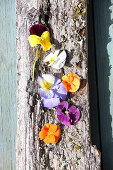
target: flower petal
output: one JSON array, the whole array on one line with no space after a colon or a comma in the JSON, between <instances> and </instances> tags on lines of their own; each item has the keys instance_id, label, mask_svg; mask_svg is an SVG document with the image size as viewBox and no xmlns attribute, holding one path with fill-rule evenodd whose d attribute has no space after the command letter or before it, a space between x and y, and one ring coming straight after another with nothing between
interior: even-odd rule
<instances>
[{"instance_id":1,"label":"flower petal","mask_svg":"<svg viewBox=\"0 0 113 170\"><path fill-rule=\"evenodd\" d=\"M52 46L52 44L50 42L50 33L47 31L43 32L43 34L41 36L41 44L43 47L44 52L45 51L49 50Z\"/></svg>"},{"instance_id":2,"label":"flower petal","mask_svg":"<svg viewBox=\"0 0 113 170\"><path fill-rule=\"evenodd\" d=\"M68 78L68 76L63 76L62 79L64 81L69 81Z\"/></svg>"},{"instance_id":3,"label":"flower petal","mask_svg":"<svg viewBox=\"0 0 113 170\"><path fill-rule=\"evenodd\" d=\"M34 25L30 28L30 35L35 34L33 35L41 36L43 32L48 31L50 30L46 27L40 24L36 24Z\"/></svg>"},{"instance_id":4,"label":"flower petal","mask_svg":"<svg viewBox=\"0 0 113 170\"><path fill-rule=\"evenodd\" d=\"M49 135L56 132L57 130L57 125L53 124L50 124L50 129L49 127L48 135Z\"/></svg>"},{"instance_id":5,"label":"flower petal","mask_svg":"<svg viewBox=\"0 0 113 170\"><path fill-rule=\"evenodd\" d=\"M70 111L68 112L73 114L76 113L76 109L78 109L74 106L69 106L68 110Z\"/></svg>"},{"instance_id":6,"label":"flower petal","mask_svg":"<svg viewBox=\"0 0 113 170\"><path fill-rule=\"evenodd\" d=\"M40 96L46 98L44 99L49 99L53 98L54 94L52 90L46 90L42 88L40 88L41 89L38 89L39 94L40 92Z\"/></svg>"},{"instance_id":7,"label":"flower petal","mask_svg":"<svg viewBox=\"0 0 113 170\"><path fill-rule=\"evenodd\" d=\"M62 83L66 89L67 92L70 92L71 88L71 84L66 81L62 81Z\"/></svg>"},{"instance_id":8,"label":"flower petal","mask_svg":"<svg viewBox=\"0 0 113 170\"><path fill-rule=\"evenodd\" d=\"M55 77L53 75L49 74L44 74L42 75L43 79L44 79L48 82L52 84L52 86L55 82Z\"/></svg>"},{"instance_id":9,"label":"flower petal","mask_svg":"<svg viewBox=\"0 0 113 170\"><path fill-rule=\"evenodd\" d=\"M80 112L78 108L77 108L75 113L71 114L70 115L71 122L72 124L77 122L79 120L80 116Z\"/></svg>"},{"instance_id":10,"label":"flower petal","mask_svg":"<svg viewBox=\"0 0 113 170\"><path fill-rule=\"evenodd\" d=\"M28 39L31 47L33 47L38 44L41 44L41 38L36 35L30 35Z\"/></svg>"},{"instance_id":11,"label":"flower petal","mask_svg":"<svg viewBox=\"0 0 113 170\"><path fill-rule=\"evenodd\" d=\"M61 50L57 50L54 52L54 56L57 58L60 51Z\"/></svg>"},{"instance_id":12,"label":"flower petal","mask_svg":"<svg viewBox=\"0 0 113 170\"><path fill-rule=\"evenodd\" d=\"M62 102L60 102L57 107L57 108L61 107L63 108L61 109L66 108L67 111L69 104L68 106L68 102L64 101Z\"/></svg>"},{"instance_id":13,"label":"flower petal","mask_svg":"<svg viewBox=\"0 0 113 170\"><path fill-rule=\"evenodd\" d=\"M48 129L50 129L46 126L42 127L44 128L39 132L39 135L40 139L44 139L47 135L48 133Z\"/></svg>"},{"instance_id":14,"label":"flower petal","mask_svg":"<svg viewBox=\"0 0 113 170\"><path fill-rule=\"evenodd\" d=\"M46 107L50 109L57 106L60 102L60 98L56 98L46 99L43 97L41 99L42 106L45 107Z\"/></svg>"},{"instance_id":15,"label":"flower petal","mask_svg":"<svg viewBox=\"0 0 113 170\"><path fill-rule=\"evenodd\" d=\"M57 130L54 134L55 136L59 138L61 134L61 130L59 126L57 124Z\"/></svg>"},{"instance_id":16,"label":"flower petal","mask_svg":"<svg viewBox=\"0 0 113 170\"><path fill-rule=\"evenodd\" d=\"M67 126L70 126L71 124L71 123L70 120L69 122L70 118L69 114L65 114L67 115L63 114L61 115L57 115L57 117L61 123Z\"/></svg>"},{"instance_id":17,"label":"flower petal","mask_svg":"<svg viewBox=\"0 0 113 170\"><path fill-rule=\"evenodd\" d=\"M44 62L50 62L52 58L56 60L56 59L53 53L51 53L45 57Z\"/></svg>"},{"instance_id":18,"label":"flower petal","mask_svg":"<svg viewBox=\"0 0 113 170\"><path fill-rule=\"evenodd\" d=\"M47 136L46 136L44 140L45 143L51 143L56 144L56 140L54 135L52 134Z\"/></svg>"},{"instance_id":19,"label":"flower petal","mask_svg":"<svg viewBox=\"0 0 113 170\"><path fill-rule=\"evenodd\" d=\"M63 100L65 100L66 96L67 98L67 93L66 89L62 83L61 83L59 84L58 84L55 86L53 91L55 95L55 97L58 97L62 99Z\"/></svg>"},{"instance_id":20,"label":"flower petal","mask_svg":"<svg viewBox=\"0 0 113 170\"><path fill-rule=\"evenodd\" d=\"M66 59L66 52L64 51L62 51L57 58L57 59L52 65L52 67L56 69L60 69L64 66Z\"/></svg>"}]
</instances>

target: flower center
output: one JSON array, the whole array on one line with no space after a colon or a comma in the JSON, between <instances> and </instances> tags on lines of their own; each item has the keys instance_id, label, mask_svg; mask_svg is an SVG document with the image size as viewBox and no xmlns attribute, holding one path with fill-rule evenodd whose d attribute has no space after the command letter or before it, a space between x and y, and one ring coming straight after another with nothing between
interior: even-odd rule
<instances>
[{"instance_id":1,"label":"flower center","mask_svg":"<svg viewBox=\"0 0 113 170\"><path fill-rule=\"evenodd\" d=\"M62 112L65 114L67 114L69 112L65 109L67 108L63 108Z\"/></svg>"},{"instance_id":2,"label":"flower center","mask_svg":"<svg viewBox=\"0 0 113 170\"><path fill-rule=\"evenodd\" d=\"M50 59L50 63L56 60L52 57Z\"/></svg>"},{"instance_id":3,"label":"flower center","mask_svg":"<svg viewBox=\"0 0 113 170\"><path fill-rule=\"evenodd\" d=\"M45 90L49 90L51 86L51 83L50 83L46 81L43 83L43 87Z\"/></svg>"},{"instance_id":4,"label":"flower center","mask_svg":"<svg viewBox=\"0 0 113 170\"><path fill-rule=\"evenodd\" d=\"M69 111L65 111L65 114L69 113L67 112Z\"/></svg>"}]
</instances>

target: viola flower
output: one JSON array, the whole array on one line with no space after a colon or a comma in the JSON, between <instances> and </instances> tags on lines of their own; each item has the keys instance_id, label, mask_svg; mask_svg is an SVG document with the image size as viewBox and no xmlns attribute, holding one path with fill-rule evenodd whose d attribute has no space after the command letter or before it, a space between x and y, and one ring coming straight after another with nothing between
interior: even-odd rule
<instances>
[{"instance_id":1,"label":"viola flower","mask_svg":"<svg viewBox=\"0 0 113 170\"><path fill-rule=\"evenodd\" d=\"M31 47L33 47L38 44L42 45L44 51L46 51L50 49L52 45L51 46L50 40L50 36L49 29L47 27L43 26L40 24L37 24L33 25L30 29L30 35L28 39L29 39L29 44L30 42Z\"/></svg>"},{"instance_id":2,"label":"viola flower","mask_svg":"<svg viewBox=\"0 0 113 170\"><path fill-rule=\"evenodd\" d=\"M38 83L40 86L39 90L38 90L40 94L41 98L41 102L43 107L52 108L56 106L60 103L60 99L64 100L66 98L67 94L67 92L65 88L60 79L50 74L43 74L43 75L38 77Z\"/></svg>"},{"instance_id":3,"label":"viola flower","mask_svg":"<svg viewBox=\"0 0 113 170\"><path fill-rule=\"evenodd\" d=\"M80 117L80 113L79 109L74 106L71 106L67 103L69 102L64 101L60 103L59 103L56 109L57 115L57 117L61 123L67 126L69 126L77 122Z\"/></svg>"},{"instance_id":4,"label":"viola flower","mask_svg":"<svg viewBox=\"0 0 113 170\"><path fill-rule=\"evenodd\" d=\"M60 50L56 50L55 53L51 53L47 56L45 57L44 62L49 62L49 66L51 66L51 67L56 69L60 69L64 66L66 59L66 52L63 50L60 54Z\"/></svg>"},{"instance_id":5,"label":"viola flower","mask_svg":"<svg viewBox=\"0 0 113 170\"><path fill-rule=\"evenodd\" d=\"M51 143L56 144L58 141L61 135L61 130L59 126L54 124L51 124L47 123L42 129L39 133L39 135L40 139L44 141L46 143Z\"/></svg>"},{"instance_id":6,"label":"viola flower","mask_svg":"<svg viewBox=\"0 0 113 170\"><path fill-rule=\"evenodd\" d=\"M63 81L62 82L65 87L68 93L69 92L75 92L79 89L80 85L80 80L79 76L74 73L69 73L68 76L63 76L62 79Z\"/></svg>"}]
</instances>

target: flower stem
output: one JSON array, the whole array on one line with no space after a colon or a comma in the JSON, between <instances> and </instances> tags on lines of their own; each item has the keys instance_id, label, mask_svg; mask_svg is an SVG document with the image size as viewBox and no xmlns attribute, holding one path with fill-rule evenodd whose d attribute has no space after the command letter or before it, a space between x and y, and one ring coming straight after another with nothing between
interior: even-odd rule
<instances>
[{"instance_id":1,"label":"flower stem","mask_svg":"<svg viewBox=\"0 0 113 170\"><path fill-rule=\"evenodd\" d=\"M32 81L34 81L34 76L35 66L38 58L38 54L39 46L37 48L35 59L33 67L33 70Z\"/></svg>"}]
</instances>

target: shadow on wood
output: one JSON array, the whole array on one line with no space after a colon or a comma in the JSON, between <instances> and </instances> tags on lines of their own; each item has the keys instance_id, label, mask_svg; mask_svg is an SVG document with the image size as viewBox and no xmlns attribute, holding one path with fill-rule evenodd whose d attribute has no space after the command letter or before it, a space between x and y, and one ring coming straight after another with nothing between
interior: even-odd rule
<instances>
[{"instance_id":1,"label":"shadow on wood","mask_svg":"<svg viewBox=\"0 0 113 170\"><path fill-rule=\"evenodd\" d=\"M112 122L113 116L113 64L112 66L113 60L113 31L112 27L113 22L112 19L112 15L113 9L112 2L108 1L99 0L93 0L92 3L92 9L90 9L89 16L90 20L89 24L89 73L90 101L91 111L90 116L91 114L92 143L96 144L101 151L102 155L102 167L104 170L108 170L113 169L113 159L112 161L113 155L113 120ZM93 31L91 34L90 29L91 25L90 24L93 24ZM91 21L92 19L93 23Z\"/></svg>"}]
</instances>

